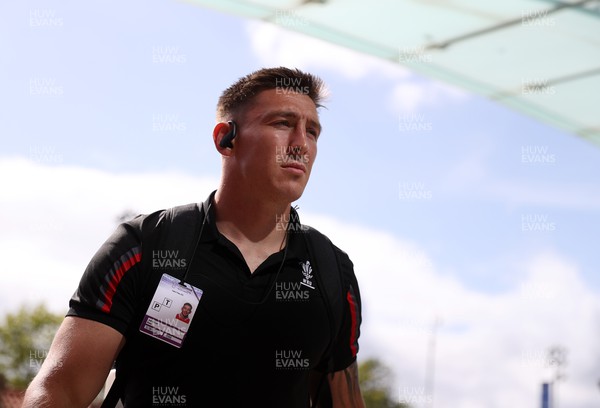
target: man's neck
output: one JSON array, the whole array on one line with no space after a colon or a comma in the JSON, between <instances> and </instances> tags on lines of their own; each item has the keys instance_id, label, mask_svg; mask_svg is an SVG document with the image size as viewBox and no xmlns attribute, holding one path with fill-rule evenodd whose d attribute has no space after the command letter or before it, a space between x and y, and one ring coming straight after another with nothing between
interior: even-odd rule
<instances>
[{"instance_id":1,"label":"man's neck","mask_svg":"<svg viewBox=\"0 0 600 408\"><path fill-rule=\"evenodd\" d=\"M241 253L251 273L255 271L270 255L281 250L285 244L287 222L290 212L290 203L274 203L264 199L251 199L251 195L245 196L238 193L228 193L232 191L226 188L217 190L214 200L216 223L219 232L235 244Z\"/></svg>"},{"instance_id":2,"label":"man's neck","mask_svg":"<svg viewBox=\"0 0 600 408\"><path fill-rule=\"evenodd\" d=\"M285 202L274 202L263 198L248 196L244 197L226 188L220 188L215 195L214 202L217 227L221 233L234 242L242 241L267 244L282 243L290 213L291 203Z\"/></svg>"}]
</instances>

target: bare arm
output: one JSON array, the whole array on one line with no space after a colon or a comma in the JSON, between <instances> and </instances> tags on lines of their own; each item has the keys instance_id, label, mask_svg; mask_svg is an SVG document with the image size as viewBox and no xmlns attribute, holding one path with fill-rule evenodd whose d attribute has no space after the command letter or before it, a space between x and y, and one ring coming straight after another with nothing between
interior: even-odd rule
<instances>
[{"instance_id":1,"label":"bare arm","mask_svg":"<svg viewBox=\"0 0 600 408\"><path fill-rule=\"evenodd\" d=\"M66 317L62 323L53 341L47 356L39 372L29 386L26 392L23 408L87 407L100 391L116 357L124 344L125 340L122 334L110 327L101 323L77 317Z\"/></svg>"},{"instance_id":2,"label":"bare arm","mask_svg":"<svg viewBox=\"0 0 600 408\"><path fill-rule=\"evenodd\" d=\"M356 361L345 369L340 371L335 372L327 376L330 386L333 405L333 408L366 408L360 391L359 383L357 362Z\"/></svg>"}]
</instances>

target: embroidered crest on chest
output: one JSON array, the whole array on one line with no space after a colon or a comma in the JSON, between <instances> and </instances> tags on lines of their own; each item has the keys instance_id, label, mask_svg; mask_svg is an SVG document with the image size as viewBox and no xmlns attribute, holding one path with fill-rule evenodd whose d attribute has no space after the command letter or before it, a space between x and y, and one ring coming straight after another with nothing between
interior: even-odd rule
<instances>
[{"instance_id":1,"label":"embroidered crest on chest","mask_svg":"<svg viewBox=\"0 0 600 408\"><path fill-rule=\"evenodd\" d=\"M312 289L315 289L313 282L313 279L312 268L309 261L308 260L304 262L300 262L300 263L302 270L303 278L301 282L301 284L308 287Z\"/></svg>"}]
</instances>

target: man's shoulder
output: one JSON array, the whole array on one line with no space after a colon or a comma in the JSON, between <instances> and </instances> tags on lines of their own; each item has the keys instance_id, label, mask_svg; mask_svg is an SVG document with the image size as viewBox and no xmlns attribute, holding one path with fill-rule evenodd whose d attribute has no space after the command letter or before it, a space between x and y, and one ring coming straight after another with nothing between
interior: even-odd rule
<instances>
[{"instance_id":1,"label":"man's shoulder","mask_svg":"<svg viewBox=\"0 0 600 408\"><path fill-rule=\"evenodd\" d=\"M175 220L179 223L185 223L185 218L192 217L197 217L200 213L198 203L188 203L190 204L179 205L154 211L150 213L140 214L125 223L125 224L143 231L150 231L156 229L161 229L164 225L173 223Z\"/></svg>"},{"instance_id":2,"label":"man's shoulder","mask_svg":"<svg viewBox=\"0 0 600 408\"><path fill-rule=\"evenodd\" d=\"M333 248L335 252L343 255L348 256L346 252L340 248L335 244L333 242L327 235L321 232L317 229L309 225L303 224L302 225L303 230L308 234L309 239L315 239L315 236L318 240L320 237L328 242Z\"/></svg>"}]
</instances>

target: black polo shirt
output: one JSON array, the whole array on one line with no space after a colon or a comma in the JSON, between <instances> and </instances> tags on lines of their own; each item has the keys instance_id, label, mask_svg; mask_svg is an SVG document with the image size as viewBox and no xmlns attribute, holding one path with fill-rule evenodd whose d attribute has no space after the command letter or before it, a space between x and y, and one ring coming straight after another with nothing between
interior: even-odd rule
<instances>
[{"instance_id":1,"label":"black polo shirt","mask_svg":"<svg viewBox=\"0 0 600 408\"><path fill-rule=\"evenodd\" d=\"M142 216L119 226L91 260L71 301L68 315L92 319L111 326L126 336L127 342L117 361L117 375L125 378L125 407L178 406L205 407L308 407L308 374L313 369L321 371L327 366L324 357L331 338L329 315L323 298L324 294L315 282L301 285L312 262L301 229L289 231L287 248L270 256L252 273L235 245L216 229L214 213L209 205L214 193L201 205L203 214L208 214L201 232L193 258L185 259L177 248L160 248L161 242L142 242L142 231L162 229L164 211ZM163 272L180 278L189 265L186 282L204 291L182 346L178 348L140 332L139 327ZM341 370L353 363L356 357L360 322L360 297L352 264L345 253L335 247L345 286L346 304L341 331L332 350L333 370ZM298 214L292 209L291 220L298 220Z\"/></svg>"}]
</instances>

